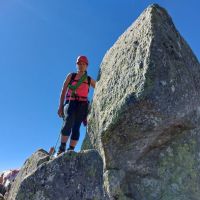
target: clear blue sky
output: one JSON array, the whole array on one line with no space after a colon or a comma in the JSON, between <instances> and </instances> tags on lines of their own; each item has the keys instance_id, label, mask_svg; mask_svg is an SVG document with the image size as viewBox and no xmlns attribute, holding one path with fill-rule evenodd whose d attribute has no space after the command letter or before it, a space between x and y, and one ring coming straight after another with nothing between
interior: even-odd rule
<instances>
[{"instance_id":1,"label":"clear blue sky","mask_svg":"<svg viewBox=\"0 0 200 200\"><path fill-rule=\"evenodd\" d=\"M132 23L149 4L157 3L166 8L172 17L175 24L178 29L189 44L199 60L200 52L200 31L199 27L200 23L200 12L199 14L200 1L196 0L178 0L174 1L164 0L157 1L145 0L59 0L0 0L0 143L0 171L11 168L20 167L29 156L38 149L43 148L47 150L56 142L62 123L61 119L57 115L57 111L60 93L63 82L66 76L69 72L76 71L75 60L78 55L82 54L88 56L90 63L88 71L91 76L96 79L101 61L106 52L118 38ZM79 151L82 142L85 135L85 128L81 127L81 137L75 151ZM93 89L90 90L90 100L93 94Z\"/></svg>"}]
</instances>

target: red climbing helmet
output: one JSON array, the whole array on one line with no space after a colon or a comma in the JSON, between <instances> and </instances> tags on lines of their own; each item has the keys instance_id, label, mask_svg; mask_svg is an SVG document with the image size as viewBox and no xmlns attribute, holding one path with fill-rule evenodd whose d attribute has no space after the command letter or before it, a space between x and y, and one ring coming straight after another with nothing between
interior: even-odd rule
<instances>
[{"instance_id":1,"label":"red climbing helmet","mask_svg":"<svg viewBox=\"0 0 200 200\"><path fill-rule=\"evenodd\" d=\"M88 65L89 64L88 60L86 56L78 56L76 63L77 65L79 62L83 62L87 64Z\"/></svg>"}]
</instances>

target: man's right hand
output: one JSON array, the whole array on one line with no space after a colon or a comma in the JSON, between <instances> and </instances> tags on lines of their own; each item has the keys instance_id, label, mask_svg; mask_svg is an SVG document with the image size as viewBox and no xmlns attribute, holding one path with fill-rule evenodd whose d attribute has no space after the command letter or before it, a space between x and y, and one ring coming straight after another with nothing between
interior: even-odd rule
<instances>
[{"instance_id":1,"label":"man's right hand","mask_svg":"<svg viewBox=\"0 0 200 200\"><path fill-rule=\"evenodd\" d=\"M59 117L63 118L62 117L64 116L63 107L64 106L59 106L58 113Z\"/></svg>"}]
</instances>

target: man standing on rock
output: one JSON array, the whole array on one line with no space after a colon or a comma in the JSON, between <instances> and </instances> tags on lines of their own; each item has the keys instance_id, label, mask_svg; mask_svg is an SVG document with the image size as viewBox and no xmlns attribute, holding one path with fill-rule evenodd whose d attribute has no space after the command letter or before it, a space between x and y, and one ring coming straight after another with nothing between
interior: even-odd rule
<instances>
[{"instance_id":1,"label":"man standing on rock","mask_svg":"<svg viewBox=\"0 0 200 200\"><path fill-rule=\"evenodd\" d=\"M61 131L61 143L59 148L58 155L63 152L65 152L66 148L66 144L71 133L70 147L66 150L75 150L74 149L79 139L80 135L80 127L82 122L84 122L87 116L89 103L88 98L89 89L90 85L95 89L95 81L91 77L87 75L88 60L86 56L79 56L76 61L77 67L77 73L72 73L68 74L64 82L60 97L60 103L59 107L58 112L59 117L63 117L64 121Z\"/></svg>"}]
</instances>

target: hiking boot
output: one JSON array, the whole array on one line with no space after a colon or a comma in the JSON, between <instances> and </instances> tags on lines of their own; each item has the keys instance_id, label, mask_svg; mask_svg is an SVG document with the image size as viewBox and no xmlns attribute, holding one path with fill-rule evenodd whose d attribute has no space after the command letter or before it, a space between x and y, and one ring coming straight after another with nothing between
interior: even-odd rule
<instances>
[{"instance_id":1,"label":"hiking boot","mask_svg":"<svg viewBox=\"0 0 200 200\"><path fill-rule=\"evenodd\" d=\"M60 155L60 154L65 152L66 148L66 146L62 146L62 144L59 148L58 153L57 151L57 156Z\"/></svg>"}]
</instances>

